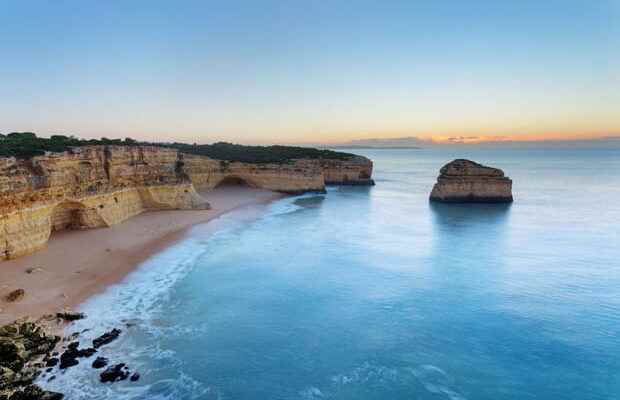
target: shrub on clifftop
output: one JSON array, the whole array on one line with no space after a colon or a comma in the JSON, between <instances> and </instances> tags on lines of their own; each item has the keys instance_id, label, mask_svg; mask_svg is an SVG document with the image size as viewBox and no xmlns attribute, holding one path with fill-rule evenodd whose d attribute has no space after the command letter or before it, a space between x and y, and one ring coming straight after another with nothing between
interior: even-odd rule
<instances>
[{"instance_id":1,"label":"shrub on clifftop","mask_svg":"<svg viewBox=\"0 0 620 400\"><path fill-rule=\"evenodd\" d=\"M73 147L92 145L123 145L127 146L146 145L174 148L183 153L202 155L218 160L247 162L248 163L284 163L294 159L332 159L345 160L355 156L352 154L306 147L276 145L272 146L248 146L222 142L205 145L178 143L161 143L139 142L131 138L119 139L110 139L106 138L85 140L76 138L75 136L53 135L49 138L42 138L31 132L15 132L0 136L0 157L7 157L28 158L39 155L43 155L46 151L53 152L61 152L66 151Z\"/></svg>"}]
</instances>

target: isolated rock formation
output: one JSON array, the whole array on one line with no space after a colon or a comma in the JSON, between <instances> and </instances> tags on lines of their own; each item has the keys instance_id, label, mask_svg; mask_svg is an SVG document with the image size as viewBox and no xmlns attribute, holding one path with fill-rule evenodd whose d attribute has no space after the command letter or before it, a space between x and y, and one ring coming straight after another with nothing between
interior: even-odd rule
<instances>
[{"instance_id":1,"label":"isolated rock formation","mask_svg":"<svg viewBox=\"0 0 620 400\"><path fill-rule=\"evenodd\" d=\"M372 184L372 162L363 156L344 160L297 159L282 163L270 163L258 164L215 160L205 156L185 154L175 149L153 146L96 145L79 147L60 153L50 153L24 160L11 157L0 158L0 260L28 254L44 246L53 232L68 229L108 227L148 210L177 209L207 209L210 204L195 191L213 189L227 179L237 179L255 187L287 193L299 193L325 190L325 184Z\"/></svg>"},{"instance_id":2,"label":"isolated rock formation","mask_svg":"<svg viewBox=\"0 0 620 400\"><path fill-rule=\"evenodd\" d=\"M512 190L512 180L505 176L503 170L485 166L469 160L463 159L457 159L445 165L441 168L437 182L434 186L430 195L430 201L464 203L507 203L513 201Z\"/></svg>"}]
</instances>

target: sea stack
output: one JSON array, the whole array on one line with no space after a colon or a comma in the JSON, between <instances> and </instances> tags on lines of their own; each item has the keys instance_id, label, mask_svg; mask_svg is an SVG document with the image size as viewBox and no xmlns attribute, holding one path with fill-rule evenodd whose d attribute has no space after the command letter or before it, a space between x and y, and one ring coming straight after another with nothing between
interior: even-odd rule
<instances>
[{"instance_id":1,"label":"sea stack","mask_svg":"<svg viewBox=\"0 0 620 400\"><path fill-rule=\"evenodd\" d=\"M503 171L499 169L485 166L469 160L463 159L456 159L442 167L437 182L434 186L430 195L430 201L458 203L509 203L513 201L512 190L512 180L504 175Z\"/></svg>"}]
</instances>

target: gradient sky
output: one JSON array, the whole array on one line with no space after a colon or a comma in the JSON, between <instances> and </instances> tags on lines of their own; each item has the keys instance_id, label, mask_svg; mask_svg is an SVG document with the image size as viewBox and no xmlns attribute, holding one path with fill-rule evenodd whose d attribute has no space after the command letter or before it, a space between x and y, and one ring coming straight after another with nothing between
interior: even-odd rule
<instances>
[{"instance_id":1,"label":"gradient sky","mask_svg":"<svg viewBox=\"0 0 620 400\"><path fill-rule=\"evenodd\" d=\"M338 142L356 138L413 136L426 137L471 136L523 138L568 138L615 135L620 133L620 0L554 1L290 1L50 1L0 0L0 132L33 131L43 135L68 133L83 137L130 137L147 140L178 140L203 143L221 140L248 143Z\"/></svg>"}]
</instances>

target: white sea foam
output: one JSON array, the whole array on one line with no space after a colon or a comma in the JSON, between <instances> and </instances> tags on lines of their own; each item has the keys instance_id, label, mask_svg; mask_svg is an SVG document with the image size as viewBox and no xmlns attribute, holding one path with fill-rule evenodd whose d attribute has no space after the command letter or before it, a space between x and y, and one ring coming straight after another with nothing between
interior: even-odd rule
<instances>
[{"instance_id":1,"label":"white sea foam","mask_svg":"<svg viewBox=\"0 0 620 400\"><path fill-rule=\"evenodd\" d=\"M239 228L245 222L233 214L225 214L210 224L220 229L215 231L206 239L199 232L201 228L197 228L198 234L191 234L185 239L146 260L120 283L109 287L101 294L93 297L78 308L89 316L72 324L66 333L83 332L78 339L84 348L89 346L92 339L113 328L121 328L124 332L134 329L151 336L162 336L179 327L170 327L157 317L162 306L170 301L169 297L172 287L190 272L199 258L209 251L210 244L226 238L232 230ZM109 358L111 363L126 362L133 371L148 372L149 365L140 360L150 360L176 366L178 376L161 379L147 385L138 383L127 385L106 385L98 383L99 371L91 368L92 359L80 359L80 365L61 372L54 371L55 379L48 382L51 373L43 376L36 382L47 389L63 392L67 399L132 399L136 398L163 399L186 399L219 398L217 391L193 379L181 371L182 363L172 349L162 349L159 340L149 341L149 345L127 345L127 335L122 335L114 344L100 348L97 355ZM276 215L294 210L297 206L290 207L291 200L285 199L269 211L267 215Z\"/></svg>"},{"instance_id":2,"label":"white sea foam","mask_svg":"<svg viewBox=\"0 0 620 400\"><path fill-rule=\"evenodd\" d=\"M319 388L312 386L311 386L304 389L299 393L302 399L307 400L320 399L325 397L321 390Z\"/></svg>"}]
</instances>

